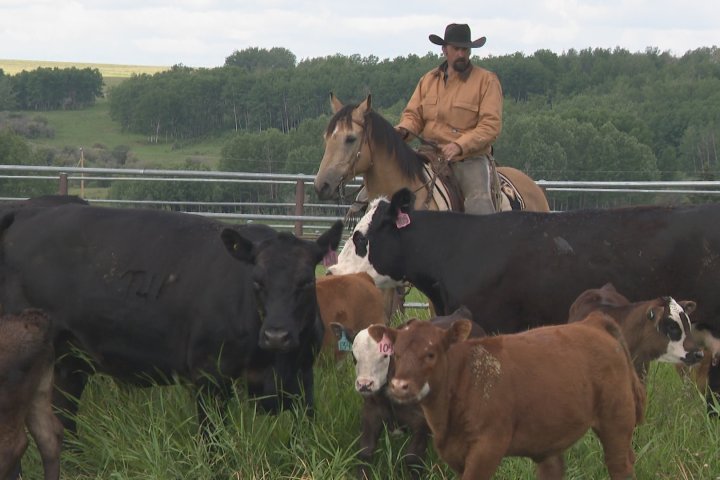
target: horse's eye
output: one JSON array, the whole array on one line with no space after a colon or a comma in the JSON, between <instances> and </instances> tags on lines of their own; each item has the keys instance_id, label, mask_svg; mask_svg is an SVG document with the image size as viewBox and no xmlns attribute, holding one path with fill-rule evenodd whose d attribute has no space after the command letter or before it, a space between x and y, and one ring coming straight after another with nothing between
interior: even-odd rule
<instances>
[{"instance_id":1,"label":"horse's eye","mask_svg":"<svg viewBox=\"0 0 720 480\"><path fill-rule=\"evenodd\" d=\"M357 137L353 135L350 135L346 137L345 142L346 144L350 144L354 143L357 139Z\"/></svg>"}]
</instances>

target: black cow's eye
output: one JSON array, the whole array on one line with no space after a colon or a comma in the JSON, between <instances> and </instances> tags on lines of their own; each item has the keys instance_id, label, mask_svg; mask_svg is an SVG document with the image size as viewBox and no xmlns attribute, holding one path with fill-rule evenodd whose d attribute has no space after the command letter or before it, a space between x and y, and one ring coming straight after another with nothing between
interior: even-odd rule
<instances>
[{"instance_id":1,"label":"black cow's eye","mask_svg":"<svg viewBox=\"0 0 720 480\"><path fill-rule=\"evenodd\" d=\"M367 248L368 242L367 238L362 232L356 231L352 236L354 247L355 245L356 254L361 257L365 257L367 254Z\"/></svg>"}]
</instances>

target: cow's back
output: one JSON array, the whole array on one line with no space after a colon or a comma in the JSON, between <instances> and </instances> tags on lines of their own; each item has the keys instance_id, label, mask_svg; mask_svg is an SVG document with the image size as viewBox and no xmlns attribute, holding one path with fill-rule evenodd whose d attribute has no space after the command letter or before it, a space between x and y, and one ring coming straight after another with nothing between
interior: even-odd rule
<instances>
[{"instance_id":1,"label":"cow's back","mask_svg":"<svg viewBox=\"0 0 720 480\"><path fill-rule=\"evenodd\" d=\"M31 306L43 308L52 316L56 335L66 335L101 362L100 369L122 378L139 374L170 376L175 372L187 375L198 366L195 357L203 354L192 350L201 344L203 351L225 351L239 357L231 362L240 367L252 352L257 339L256 309L252 287L249 281L250 267L231 258L219 236L224 224L193 215L147 210L67 205L53 208L27 208L15 211L2 236L0 275L3 284L1 300L9 311ZM272 234L267 229L246 230L259 239Z\"/></svg>"}]
</instances>

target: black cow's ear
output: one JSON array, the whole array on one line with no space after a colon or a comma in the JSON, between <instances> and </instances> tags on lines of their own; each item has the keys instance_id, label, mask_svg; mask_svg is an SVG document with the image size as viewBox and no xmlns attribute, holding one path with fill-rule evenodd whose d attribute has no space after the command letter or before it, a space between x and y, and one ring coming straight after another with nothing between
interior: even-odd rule
<instances>
[{"instance_id":1,"label":"black cow's ear","mask_svg":"<svg viewBox=\"0 0 720 480\"><path fill-rule=\"evenodd\" d=\"M343 230L343 221L338 220L325 232L318 238L316 242L322 252L318 261L318 262L330 251L336 251L338 250Z\"/></svg>"},{"instance_id":2,"label":"black cow's ear","mask_svg":"<svg viewBox=\"0 0 720 480\"><path fill-rule=\"evenodd\" d=\"M684 300L677 303L682 307L686 314L690 315L690 314L696 310L697 306L696 302L691 300Z\"/></svg>"},{"instance_id":3,"label":"black cow's ear","mask_svg":"<svg viewBox=\"0 0 720 480\"><path fill-rule=\"evenodd\" d=\"M254 246L252 242L242 236L237 231L227 228L222 231L221 236L222 239L226 248L231 255L239 260L252 263L254 259Z\"/></svg>"},{"instance_id":4,"label":"black cow's ear","mask_svg":"<svg viewBox=\"0 0 720 480\"><path fill-rule=\"evenodd\" d=\"M396 215L401 212L406 214L411 211L415 201L415 196L412 191L406 188L403 188L394 193L391 199L391 206L390 210Z\"/></svg>"}]
</instances>

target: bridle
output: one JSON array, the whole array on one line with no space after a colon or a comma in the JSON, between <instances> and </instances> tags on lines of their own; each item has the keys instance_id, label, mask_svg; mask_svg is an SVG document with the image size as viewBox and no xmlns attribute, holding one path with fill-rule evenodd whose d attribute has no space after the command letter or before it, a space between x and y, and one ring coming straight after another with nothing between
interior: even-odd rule
<instances>
[{"instance_id":1,"label":"bridle","mask_svg":"<svg viewBox=\"0 0 720 480\"><path fill-rule=\"evenodd\" d=\"M348 180L354 178L356 175L356 168L363 146L367 143L370 155L370 166L374 166L373 154L371 144L367 140L368 136L366 124L351 117L352 122L360 127L362 132L361 136L354 154L351 154L350 166L346 174L341 176L338 188L339 199L343 201L345 200L345 186Z\"/></svg>"}]
</instances>

